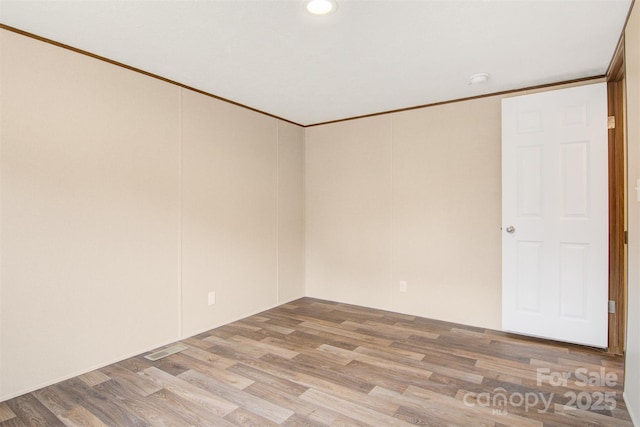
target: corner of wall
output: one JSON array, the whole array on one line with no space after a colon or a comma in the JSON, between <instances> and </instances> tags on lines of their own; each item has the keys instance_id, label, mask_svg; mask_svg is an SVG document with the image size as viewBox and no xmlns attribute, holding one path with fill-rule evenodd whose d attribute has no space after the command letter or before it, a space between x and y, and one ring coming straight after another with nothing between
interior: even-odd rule
<instances>
[{"instance_id":1,"label":"corner of wall","mask_svg":"<svg viewBox=\"0 0 640 427\"><path fill-rule=\"evenodd\" d=\"M635 423L640 423L640 243L640 203L637 199L634 189L637 180L640 176L640 95L640 5L636 2L629 18L625 32L626 99L627 105L626 113L627 121L627 192L628 196L627 215L628 226L627 267L627 296L628 300L627 321L627 347L625 353L625 374L624 397L629 412Z\"/></svg>"},{"instance_id":2,"label":"corner of wall","mask_svg":"<svg viewBox=\"0 0 640 427\"><path fill-rule=\"evenodd\" d=\"M304 231L305 227L304 204L304 127L277 120L276 136L278 149L277 158L278 179L277 186L277 226L278 246L277 250L278 268L278 291L277 300L280 305L305 296L304 279Z\"/></svg>"},{"instance_id":3,"label":"corner of wall","mask_svg":"<svg viewBox=\"0 0 640 427\"><path fill-rule=\"evenodd\" d=\"M3 80L2 75L3 69L3 46L4 30L0 28L0 314L2 313L2 230L2 182L1 178L2 174L2 149L3 135L2 128L3 117L2 113L3 87ZM3 382L2 356L3 332L2 316L0 315L0 396L4 395Z\"/></svg>"}]
</instances>

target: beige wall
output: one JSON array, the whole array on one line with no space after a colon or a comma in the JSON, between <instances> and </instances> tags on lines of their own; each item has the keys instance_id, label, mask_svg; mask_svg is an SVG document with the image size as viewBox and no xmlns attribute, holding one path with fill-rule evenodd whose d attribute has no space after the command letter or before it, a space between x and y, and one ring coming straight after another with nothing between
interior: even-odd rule
<instances>
[{"instance_id":1,"label":"beige wall","mask_svg":"<svg viewBox=\"0 0 640 427\"><path fill-rule=\"evenodd\" d=\"M336 124L305 129L305 193L306 289L309 296L391 310L389 285L391 274L390 220L391 216L391 121L388 115L368 119L349 121Z\"/></svg>"},{"instance_id":2,"label":"beige wall","mask_svg":"<svg viewBox=\"0 0 640 427\"><path fill-rule=\"evenodd\" d=\"M178 307L176 303L179 270L177 253L178 229L178 88L21 37L2 32L1 208L2 264L1 277L1 395L12 394L178 337Z\"/></svg>"},{"instance_id":3,"label":"beige wall","mask_svg":"<svg viewBox=\"0 0 640 427\"><path fill-rule=\"evenodd\" d=\"M500 327L501 295L501 236L500 232L501 204L500 178L501 174L500 99L492 97L468 102L451 104L401 113L393 115L393 223L393 270L394 310L472 325L496 328ZM407 281L407 293L398 292L398 281Z\"/></svg>"},{"instance_id":4,"label":"beige wall","mask_svg":"<svg viewBox=\"0 0 640 427\"><path fill-rule=\"evenodd\" d=\"M183 97L182 204L182 297L183 331L185 335L194 335L224 322L277 304L277 246L276 229L277 156L276 123L273 119L234 105L211 101L208 97L192 92L185 92ZM208 291L215 291L217 302L214 308L206 304ZM224 121L212 119L225 117Z\"/></svg>"},{"instance_id":5,"label":"beige wall","mask_svg":"<svg viewBox=\"0 0 640 427\"><path fill-rule=\"evenodd\" d=\"M305 293L304 284L304 147L304 129L300 127L279 121L278 126L278 250L278 303L283 303L299 298Z\"/></svg>"},{"instance_id":6,"label":"beige wall","mask_svg":"<svg viewBox=\"0 0 640 427\"><path fill-rule=\"evenodd\" d=\"M503 96L489 97L332 124L305 128L305 156L306 283L309 296L374 307L481 327L501 329L501 101ZM407 293L399 292L400 282L407 282ZM552 89L576 86L571 84L557 86ZM510 94L516 96L537 90Z\"/></svg>"},{"instance_id":7,"label":"beige wall","mask_svg":"<svg viewBox=\"0 0 640 427\"><path fill-rule=\"evenodd\" d=\"M483 99L315 127L306 128L306 283L309 296L370 306L473 325L500 328L500 98L492 97ZM399 281L407 281L407 293L399 292Z\"/></svg>"},{"instance_id":8,"label":"beige wall","mask_svg":"<svg viewBox=\"0 0 640 427\"><path fill-rule=\"evenodd\" d=\"M635 189L637 185L636 181L640 178L640 8L637 1L633 8L625 33L626 94L627 106L627 131L628 145L627 150L628 188L628 294L627 345L626 352L625 379L625 390L624 394L628 409L631 414L636 425L640 425L640 206Z\"/></svg>"},{"instance_id":9,"label":"beige wall","mask_svg":"<svg viewBox=\"0 0 640 427\"><path fill-rule=\"evenodd\" d=\"M5 31L0 31L0 204L0 400L139 353L304 295L302 241L302 213L303 134L301 128L176 87L152 78ZM217 305L207 306L207 292L217 291Z\"/></svg>"}]
</instances>

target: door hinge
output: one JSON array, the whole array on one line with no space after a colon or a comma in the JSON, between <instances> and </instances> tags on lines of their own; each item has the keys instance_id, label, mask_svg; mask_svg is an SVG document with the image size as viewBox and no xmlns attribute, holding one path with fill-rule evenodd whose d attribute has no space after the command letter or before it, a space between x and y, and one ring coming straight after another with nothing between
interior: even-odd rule
<instances>
[{"instance_id":1,"label":"door hinge","mask_svg":"<svg viewBox=\"0 0 640 427\"><path fill-rule=\"evenodd\" d=\"M610 129L615 129L615 116L608 116L607 125L609 130Z\"/></svg>"},{"instance_id":2,"label":"door hinge","mask_svg":"<svg viewBox=\"0 0 640 427\"><path fill-rule=\"evenodd\" d=\"M614 314L612 313L616 313L616 305L614 300L609 300L608 303L608 312Z\"/></svg>"}]
</instances>

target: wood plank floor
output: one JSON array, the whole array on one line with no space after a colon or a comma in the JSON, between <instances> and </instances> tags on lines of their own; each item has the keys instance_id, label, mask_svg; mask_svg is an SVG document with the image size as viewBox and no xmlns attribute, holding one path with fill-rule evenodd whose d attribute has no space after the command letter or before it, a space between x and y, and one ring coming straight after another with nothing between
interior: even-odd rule
<instances>
[{"instance_id":1,"label":"wood plank floor","mask_svg":"<svg viewBox=\"0 0 640 427\"><path fill-rule=\"evenodd\" d=\"M622 398L623 382L623 359L592 349L547 342L422 318L308 298L304 298L182 341L189 349L155 362L138 356L25 395L0 403L0 426L275 426L388 426L405 425L458 426L632 426Z\"/></svg>"}]
</instances>

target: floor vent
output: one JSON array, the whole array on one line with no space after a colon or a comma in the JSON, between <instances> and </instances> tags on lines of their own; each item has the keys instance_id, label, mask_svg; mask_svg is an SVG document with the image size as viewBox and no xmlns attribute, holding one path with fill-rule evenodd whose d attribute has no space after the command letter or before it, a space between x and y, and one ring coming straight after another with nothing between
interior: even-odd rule
<instances>
[{"instance_id":1,"label":"floor vent","mask_svg":"<svg viewBox=\"0 0 640 427\"><path fill-rule=\"evenodd\" d=\"M176 345L157 351L148 355L144 356L147 360L156 361L163 358L180 352L187 349L188 347L184 345Z\"/></svg>"}]
</instances>

